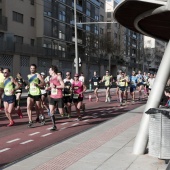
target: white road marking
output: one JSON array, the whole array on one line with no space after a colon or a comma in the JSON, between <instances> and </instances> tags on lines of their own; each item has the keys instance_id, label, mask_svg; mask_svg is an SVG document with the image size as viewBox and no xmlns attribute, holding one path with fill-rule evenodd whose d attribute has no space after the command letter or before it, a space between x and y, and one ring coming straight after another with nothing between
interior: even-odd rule
<instances>
[{"instance_id":1,"label":"white road marking","mask_svg":"<svg viewBox=\"0 0 170 170\"><path fill-rule=\"evenodd\" d=\"M66 127L60 128L59 132L60 131L61 131L67 128Z\"/></svg>"},{"instance_id":2,"label":"white road marking","mask_svg":"<svg viewBox=\"0 0 170 170\"><path fill-rule=\"evenodd\" d=\"M49 128L46 129L49 130L53 127L49 127Z\"/></svg>"},{"instance_id":3,"label":"white road marking","mask_svg":"<svg viewBox=\"0 0 170 170\"><path fill-rule=\"evenodd\" d=\"M82 118L84 119L89 118L91 116L86 116L84 117Z\"/></svg>"},{"instance_id":4,"label":"white road marking","mask_svg":"<svg viewBox=\"0 0 170 170\"><path fill-rule=\"evenodd\" d=\"M53 133L48 133L43 135L40 137L45 137L51 135Z\"/></svg>"},{"instance_id":5,"label":"white road marking","mask_svg":"<svg viewBox=\"0 0 170 170\"><path fill-rule=\"evenodd\" d=\"M67 122L63 123L60 125L65 125L69 123Z\"/></svg>"},{"instance_id":6,"label":"white road marking","mask_svg":"<svg viewBox=\"0 0 170 170\"><path fill-rule=\"evenodd\" d=\"M99 114L97 113L93 113L93 115Z\"/></svg>"},{"instance_id":7,"label":"white road marking","mask_svg":"<svg viewBox=\"0 0 170 170\"><path fill-rule=\"evenodd\" d=\"M19 144L25 144L35 141L33 140L28 140L26 141Z\"/></svg>"},{"instance_id":8,"label":"white road marking","mask_svg":"<svg viewBox=\"0 0 170 170\"><path fill-rule=\"evenodd\" d=\"M102 115L103 116L107 114L104 113L100 115Z\"/></svg>"},{"instance_id":9,"label":"white road marking","mask_svg":"<svg viewBox=\"0 0 170 170\"><path fill-rule=\"evenodd\" d=\"M74 123L76 124L72 124L72 126L75 126L79 124L80 123Z\"/></svg>"},{"instance_id":10,"label":"white road marking","mask_svg":"<svg viewBox=\"0 0 170 170\"><path fill-rule=\"evenodd\" d=\"M85 120L82 122L90 121L88 120L89 119Z\"/></svg>"},{"instance_id":11,"label":"white road marking","mask_svg":"<svg viewBox=\"0 0 170 170\"><path fill-rule=\"evenodd\" d=\"M7 148L0 150L0 153L4 152L10 149L11 148Z\"/></svg>"},{"instance_id":12,"label":"white road marking","mask_svg":"<svg viewBox=\"0 0 170 170\"><path fill-rule=\"evenodd\" d=\"M17 138L10 141L8 141L5 143L10 143L20 140L20 138Z\"/></svg>"},{"instance_id":13,"label":"white road marking","mask_svg":"<svg viewBox=\"0 0 170 170\"><path fill-rule=\"evenodd\" d=\"M31 136L41 133L39 132L36 132L34 133L28 135Z\"/></svg>"}]
</instances>

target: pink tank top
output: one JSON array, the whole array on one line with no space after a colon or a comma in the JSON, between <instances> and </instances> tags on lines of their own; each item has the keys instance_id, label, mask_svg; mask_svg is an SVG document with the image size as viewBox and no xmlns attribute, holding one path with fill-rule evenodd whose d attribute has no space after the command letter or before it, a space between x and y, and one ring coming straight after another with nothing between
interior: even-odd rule
<instances>
[{"instance_id":1,"label":"pink tank top","mask_svg":"<svg viewBox=\"0 0 170 170\"><path fill-rule=\"evenodd\" d=\"M79 98L80 97L83 97L83 94L80 94L83 90L83 83L80 81L76 82L74 81L72 85L73 92L73 96L75 94L79 94ZM74 96L73 97L74 99Z\"/></svg>"},{"instance_id":2,"label":"pink tank top","mask_svg":"<svg viewBox=\"0 0 170 170\"><path fill-rule=\"evenodd\" d=\"M62 93L62 89L56 88L58 89L54 88L51 88L51 93L50 97L52 98L59 99L57 98L62 98L63 97ZM58 80L57 76L53 76L55 77L51 77L50 82L50 86L52 84L56 86L57 86L61 85L59 81Z\"/></svg>"}]
</instances>

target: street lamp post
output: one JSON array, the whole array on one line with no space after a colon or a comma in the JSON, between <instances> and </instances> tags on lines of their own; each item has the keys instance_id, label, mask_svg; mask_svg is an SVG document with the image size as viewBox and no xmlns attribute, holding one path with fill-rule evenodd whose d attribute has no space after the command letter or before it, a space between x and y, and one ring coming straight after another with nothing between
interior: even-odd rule
<instances>
[{"instance_id":1,"label":"street lamp post","mask_svg":"<svg viewBox=\"0 0 170 170\"><path fill-rule=\"evenodd\" d=\"M74 0L74 18L75 32L75 60L76 62L75 63L76 73L79 73L79 68L78 70L79 66L79 63L78 50L77 35L77 24L96 24L111 23L118 23L114 21L112 22L85 22L77 23L77 17L76 10L77 12L76 7L76 0Z\"/></svg>"},{"instance_id":2,"label":"street lamp post","mask_svg":"<svg viewBox=\"0 0 170 170\"><path fill-rule=\"evenodd\" d=\"M78 55L78 51L77 38L77 21L76 8L76 0L74 0L74 18L75 32L75 60L76 62L75 63L76 73L79 73L79 68L78 70L79 64Z\"/></svg>"}]
</instances>

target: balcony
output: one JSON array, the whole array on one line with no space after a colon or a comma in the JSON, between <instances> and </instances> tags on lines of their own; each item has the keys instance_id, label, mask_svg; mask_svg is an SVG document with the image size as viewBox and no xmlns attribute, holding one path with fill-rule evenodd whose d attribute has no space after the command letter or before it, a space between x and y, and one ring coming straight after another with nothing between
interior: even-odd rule
<instances>
[{"instance_id":1,"label":"balcony","mask_svg":"<svg viewBox=\"0 0 170 170\"><path fill-rule=\"evenodd\" d=\"M83 28L83 25L81 24L77 24L77 27L82 28ZM73 20L69 22L71 23L69 24L75 25L74 20Z\"/></svg>"},{"instance_id":2,"label":"balcony","mask_svg":"<svg viewBox=\"0 0 170 170\"><path fill-rule=\"evenodd\" d=\"M3 16L0 16L0 30L7 31L7 17Z\"/></svg>"},{"instance_id":3,"label":"balcony","mask_svg":"<svg viewBox=\"0 0 170 170\"><path fill-rule=\"evenodd\" d=\"M100 6L100 5L99 1L96 0L92 0L92 1L95 5Z\"/></svg>"},{"instance_id":4,"label":"balcony","mask_svg":"<svg viewBox=\"0 0 170 170\"><path fill-rule=\"evenodd\" d=\"M78 10L82 12L83 10L82 6L81 6L77 4L76 6L76 10ZM72 6L74 9L74 3L72 1Z\"/></svg>"}]
</instances>

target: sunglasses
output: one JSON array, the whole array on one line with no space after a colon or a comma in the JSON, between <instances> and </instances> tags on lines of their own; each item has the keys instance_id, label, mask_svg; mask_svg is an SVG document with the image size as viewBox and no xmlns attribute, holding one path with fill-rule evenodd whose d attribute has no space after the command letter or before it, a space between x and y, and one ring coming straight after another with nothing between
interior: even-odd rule
<instances>
[{"instance_id":1,"label":"sunglasses","mask_svg":"<svg viewBox=\"0 0 170 170\"><path fill-rule=\"evenodd\" d=\"M65 76L71 76L69 75L65 74L67 75Z\"/></svg>"},{"instance_id":2,"label":"sunglasses","mask_svg":"<svg viewBox=\"0 0 170 170\"><path fill-rule=\"evenodd\" d=\"M3 72L5 74L8 72Z\"/></svg>"}]
</instances>

